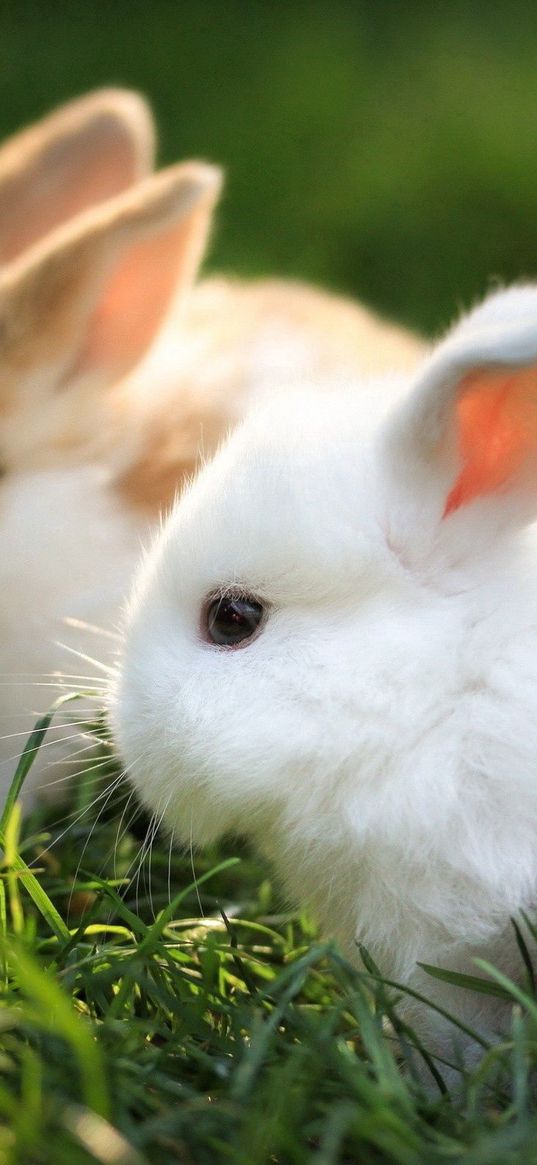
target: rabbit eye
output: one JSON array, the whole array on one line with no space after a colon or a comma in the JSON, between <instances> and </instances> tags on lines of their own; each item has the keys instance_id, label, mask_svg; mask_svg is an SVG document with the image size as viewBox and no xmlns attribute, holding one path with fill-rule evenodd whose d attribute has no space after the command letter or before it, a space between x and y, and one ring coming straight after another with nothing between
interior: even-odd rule
<instances>
[{"instance_id":1,"label":"rabbit eye","mask_svg":"<svg viewBox=\"0 0 537 1165\"><path fill-rule=\"evenodd\" d=\"M262 604L252 597L230 594L211 598L206 603L203 616L204 633L208 641L218 646L233 647L252 639L262 623L264 612Z\"/></svg>"}]
</instances>

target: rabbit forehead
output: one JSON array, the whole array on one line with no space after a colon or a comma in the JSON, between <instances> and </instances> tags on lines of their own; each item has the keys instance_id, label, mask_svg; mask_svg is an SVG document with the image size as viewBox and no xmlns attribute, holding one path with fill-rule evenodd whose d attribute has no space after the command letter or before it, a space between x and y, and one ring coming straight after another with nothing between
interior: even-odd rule
<instances>
[{"instance_id":1,"label":"rabbit forehead","mask_svg":"<svg viewBox=\"0 0 537 1165\"><path fill-rule=\"evenodd\" d=\"M308 593L335 589L370 566L387 551L382 546L372 504L374 471L367 441L359 442L359 434L337 424L333 416L341 402L335 398L332 412L320 398L314 398L308 413L299 415L301 396L294 400L295 415L282 418L279 407L263 407L246 421L185 496L173 516L165 545L177 577L183 576L185 560L190 578L197 567L209 586L237 582L270 591L283 588L288 599L295 584L299 598L305 587Z\"/></svg>"}]
</instances>

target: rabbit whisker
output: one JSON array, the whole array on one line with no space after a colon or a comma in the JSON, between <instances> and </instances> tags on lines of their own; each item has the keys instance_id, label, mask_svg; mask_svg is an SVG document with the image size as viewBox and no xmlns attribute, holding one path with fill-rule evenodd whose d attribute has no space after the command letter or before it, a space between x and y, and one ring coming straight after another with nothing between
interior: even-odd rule
<instances>
[{"instance_id":1,"label":"rabbit whisker","mask_svg":"<svg viewBox=\"0 0 537 1165\"><path fill-rule=\"evenodd\" d=\"M170 793L152 836L149 849L148 876L148 885L150 909L154 920L156 920L156 916L153 899L152 888L153 884L152 869L152 861L154 844L158 833L163 823L171 798L172 794Z\"/></svg>"},{"instance_id":2,"label":"rabbit whisker","mask_svg":"<svg viewBox=\"0 0 537 1165\"><path fill-rule=\"evenodd\" d=\"M49 733L55 730L61 730L67 727L74 727L88 725L88 718L77 721L66 720L64 724L53 722L45 728L45 732ZM26 731L22 731L0 735L0 741L5 741L11 739L22 737L29 738L32 730ZM58 739L72 739L70 738L61 737Z\"/></svg>"},{"instance_id":3,"label":"rabbit whisker","mask_svg":"<svg viewBox=\"0 0 537 1165\"><path fill-rule=\"evenodd\" d=\"M43 750L52 746L66 743L71 740L80 739L83 734L81 731L64 737L59 737L39 744L34 747L27 750L27 755L33 753L42 752ZM0 767L9 763L17 763L20 759L24 750L8 758L0 759ZM64 727L70 727L70 724Z\"/></svg>"},{"instance_id":4,"label":"rabbit whisker","mask_svg":"<svg viewBox=\"0 0 537 1165\"><path fill-rule=\"evenodd\" d=\"M121 637L119 632L114 632L110 630L74 617L65 617L62 622L67 626L77 629L85 630L117 642Z\"/></svg>"},{"instance_id":5,"label":"rabbit whisker","mask_svg":"<svg viewBox=\"0 0 537 1165\"><path fill-rule=\"evenodd\" d=\"M135 796L135 789L131 788L129 795L119 820L114 841L113 850L113 867L114 877L117 877L117 855L120 843L131 825L140 811L139 805L135 802L135 814L123 825L130 806Z\"/></svg>"},{"instance_id":6,"label":"rabbit whisker","mask_svg":"<svg viewBox=\"0 0 537 1165\"><path fill-rule=\"evenodd\" d=\"M72 772L46 783L41 783L40 788L45 789L50 788L63 783L71 781L74 779L79 779L87 777L88 773L93 772L104 767L109 764L108 758L100 761L96 761L93 766L74 774ZM63 762L67 763L71 762Z\"/></svg>"},{"instance_id":7,"label":"rabbit whisker","mask_svg":"<svg viewBox=\"0 0 537 1165\"><path fill-rule=\"evenodd\" d=\"M118 786L124 778L123 770L111 783L109 786L94 798L94 800L81 811L77 813L76 810L69 813L56 821L50 829L54 828L66 821L70 822L63 831L53 839L42 853L46 853L59 843L73 827L86 817L99 802L102 799L109 796ZM93 772L93 768L89 767L87 773Z\"/></svg>"},{"instance_id":8,"label":"rabbit whisker","mask_svg":"<svg viewBox=\"0 0 537 1165\"><path fill-rule=\"evenodd\" d=\"M105 798L93 823L85 842L80 855L73 878L73 883L76 883L82 865L83 859L95 830L104 811L114 791L118 784L125 776L125 771L123 770L107 789ZM70 909L72 894L69 899L68 909ZM96 803L97 797L92 804Z\"/></svg>"},{"instance_id":9,"label":"rabbit whisker","mask_svg":"<svg viewBox=\"0 0 537 1165\"><path fill-rule=\"evenodd\" d=\"M205 917L198 884L195 868L193 838L193 811L191 811L190 833L189 842L189 851L191 867L196 896L197 898L200 915L201 919Z\"/></svg>"},{"instance_id":10,"label":"rabbit whisker","mask_svg":"<svg viewBox=\"0 0 537 1165\"><path fill-rule=\"evenodd\" d=\"M172 856L175 831L173 827L170 837L168 849L167 883L168 899L168 905L171 901L171 878Z\"/></svg>"},{"instance_id":11,"label":"rabbit whisker","mask_svg":"<svg viewBox=\"0 0 537 1165\"><path fill-rule=\"evenodd\" d=\"M49 672L18 672L12 671L0 672L0 676L19 678L42 679L56 679L60 680L67 679L72 679L84 681L96 681L104 687L107 681L101 676L86 675L78 673L67 673L60 669L56 669Z\"/></svg>"},{"instance_id":12,"label":"rabbit whisker","mask_svg":"<svg viewBox=\"0 0 537 1165\"><path fill-rule=\"evenodd\" d=\"M103 664L101 661L97 660L88 654L76 649L71 646L60 641L55 641L54 645L64 650L82 660L95 666L98 670L103 672L107 675L112 674L113 670L111 666Z\"/></svg>"}]
</instances>

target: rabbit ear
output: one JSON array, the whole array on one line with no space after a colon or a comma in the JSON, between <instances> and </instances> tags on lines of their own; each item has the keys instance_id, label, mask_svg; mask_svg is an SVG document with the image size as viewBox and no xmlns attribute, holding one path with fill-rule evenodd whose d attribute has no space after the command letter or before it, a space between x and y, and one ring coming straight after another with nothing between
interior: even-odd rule
<instances>
[{"instance_id":1,"label":"rabbit ear","mask_svg":"<svg viewBox=\"0 0 537 1165\"><path fill-rule=\"evenodd\" d=\"M384 449L392 475L407 497L412 496L422 509L429 507L432 516L447 521L459 512L469 512L477 501L487 499L517 522L533 519L537 514L537 288L525 287L496 294L462 321L436 349L414 392L389 423L383 435Z\"/></svg>"},{"instance_id":2,"label":"rabbit ear","mask_svg":"<svg viewBox=\"0 0 537 1165\"><path fill-rule=\"evenodd\" d=\"M128 90L103 89L69 103L39 122L10 139L0 150L0 263L10 261L53 229L79 212L120 192L148 173L153 166L154 132L150 110L141 96Z\"/></svg>"},{"instance_id":3,"label":"rabbit ear","mask_svg":"<svg viewBox=\"0 0 537 1165\"><path fill-rule=\"evenodd\" d=\"M58 231L7 270L0 284L0 335L3 346L4 383L20 383L23 377L35 394L63 386L98 389L116 382L140 360L154 337L176 291L191 284L203 252L220 183L220 171L206 164L193 162L174 166L136 185L132 190L78 217L70 226Z\"/></svg>"}]
</instances>

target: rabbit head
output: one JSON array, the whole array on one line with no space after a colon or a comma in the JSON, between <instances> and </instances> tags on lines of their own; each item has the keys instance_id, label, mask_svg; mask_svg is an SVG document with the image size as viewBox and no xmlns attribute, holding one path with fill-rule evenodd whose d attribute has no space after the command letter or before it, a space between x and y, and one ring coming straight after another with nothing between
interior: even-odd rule
<instances>
[{"instance_id":1,"label":"rabbit head","mask_svg":"<svg viewBox=\"0 0 537 1165\"><path fill-rule=\"evenodd\" d=\"M154 135L151 113L144 99L136 93L119 89L102 89L66 104L34 125L12 137L0 149L0 264L10 262L52 230L87 208L119 193L149 173L153 165Z\"/></svg>"},{"instance_id":2,"label":"rabbit head","mask_svg":"<svg viewBox=\"0 0 537 1165\"><path fill-rule=\"evenodd\" d=\"M98 654L104 665L111 650L109 638L97 640L80 622L111 630L143 537L203 456L210 454L259 393L291 377L312 378L326 386L355 368L413 364L421 342L356 305L300 284L265 280L250 283L214 277L192 287L205 243L220 182L216 169L192 162L140 182L151 163L153 140L152 120L142 99L124 91L104 90L72 103L17 137L0 151L0 258L7 261L0 279L0 534L3 546L0 669L4 673L0 751L0 788L9 783L19 742L56 693L47 686L50 672L63 672L68 684L88 669L79 653ZM39 763L33 766L31 784L43 783ZM74 660L56 640L75 650Z\"/></svg>"},{"instance_id":3,"label":"rabbit head","mask_svg":"<svg viewBox=\"0 0 537 1165\"><path fill-rule=\"evenodd\" d=\"M182 497L141 568L129 607L111 714L117 741L140 797L184 843L204 844L229 831L246 835L273 860L289 895L310 906L326 932L337 936L350 956L357 959L357 941L365 942L385 972L412 979L418 959L467 969L472 952L493 949L509 971L518 964L512 943L505 937L510 915L537 897L537 601L534 522L537 504L537 289L522 287L494 295L457 325L413 377L401 377L398 386L384 380L347 384L329 394L301 388L260 404Z\"/></svg>"}]
</instances>

